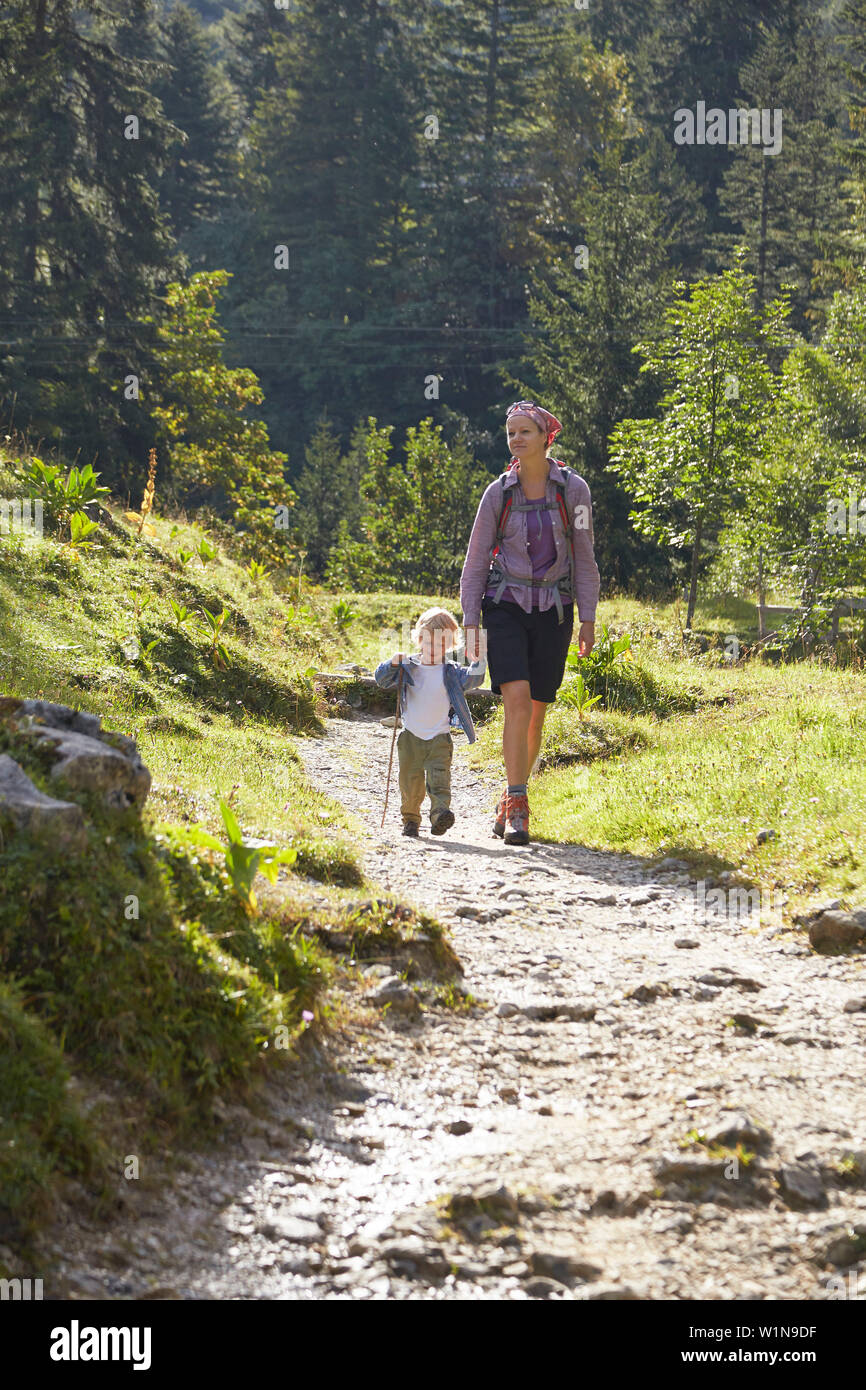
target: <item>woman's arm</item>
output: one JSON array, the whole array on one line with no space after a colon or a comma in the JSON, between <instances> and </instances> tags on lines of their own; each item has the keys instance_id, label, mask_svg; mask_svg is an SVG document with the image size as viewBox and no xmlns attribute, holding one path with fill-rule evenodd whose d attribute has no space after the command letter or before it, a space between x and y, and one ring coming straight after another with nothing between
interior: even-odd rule
<instances>
[{"instance_id":1,"label":"woman's arm","mask_svg":"<svg viewBox=\"0 0 866 1390\"><path fill-rule=\"evenodd\" d=\"M492 489L498 487L498 483L492 483L485 491L480 501L470 537L460 581L460 597L464 628L477 627L480 622L480 603L486 585L490 567L491 556L496 537L496 518Z\"/></svg>"},{"instance_id":2,"label":"woman's arm","mask_svg":"<svg viewBox=\"0 0 866 1390\"><path fill-rule=\"evenodd\" d=\"M574 478L572 505L575 572L575 593L581 623L595 623L600 584L600 577L594 554L594 537L590 489L584 479L578 475Z\"/></svg>"}]
</instances>

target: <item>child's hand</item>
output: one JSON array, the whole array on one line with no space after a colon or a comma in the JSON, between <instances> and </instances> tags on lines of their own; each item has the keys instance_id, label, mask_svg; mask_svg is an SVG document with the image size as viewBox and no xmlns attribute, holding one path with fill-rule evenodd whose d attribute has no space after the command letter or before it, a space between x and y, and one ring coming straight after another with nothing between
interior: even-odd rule
<instances>
[{"instance_id":1,"label":"child's hand","mask_svg":"<svg viewBox=\"0 0 866 1390\"><path fill-rule=\"evenodd\" d=\"M392 657L391 662L392 666L397 666L401 664L402 660L402 653L398 653Z\"/></svg>"}]
</instances>

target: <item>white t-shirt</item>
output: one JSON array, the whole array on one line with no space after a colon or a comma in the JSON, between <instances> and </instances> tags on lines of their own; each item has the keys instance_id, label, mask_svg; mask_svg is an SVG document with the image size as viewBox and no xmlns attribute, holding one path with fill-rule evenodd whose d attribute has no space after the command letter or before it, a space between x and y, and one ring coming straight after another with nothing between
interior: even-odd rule
<instances>
[{"instance_id":1,"label":"white t-shirt","mask_svg":"<svg viewBox=\"0 0 866 1390\"><path fill-rule=\"evenodd\" d=\"M406 701L402 719L403 726L422 739L430 739L438 734L450 732L449 711L451 703L444 681L444 664L440 662L428 665L411 663L411 672L414 684L404 686Z\"/></svg>"}]
</instances>

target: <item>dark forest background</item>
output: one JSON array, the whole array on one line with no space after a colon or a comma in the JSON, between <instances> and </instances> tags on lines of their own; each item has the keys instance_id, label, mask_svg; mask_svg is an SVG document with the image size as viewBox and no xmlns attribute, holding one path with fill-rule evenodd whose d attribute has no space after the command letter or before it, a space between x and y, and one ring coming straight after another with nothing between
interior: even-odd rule
<instances>
[{"instance_id":1,"label":"dark forest background","mask_svg":"<svg viewBox=\"0 0 866 1390\"><path fill-rule=\"evenodd\" d=\"M859 477L860 387L865 347L858 312L863 241L865 1L611 0L579 9L569 0L291 0L167 5L150 0L27 0L0 10L0 384L3 420L61 459L93 462L116 495L138 494L149 447L159 447L161 496L232 522L288 500L293 528L273 542L303 550L310 574L361 586L400 581L400 547L423 548L425 532L438 530L431 582L454 583L481 488L504 467L503 408L519 395L536 394L566 425L555 453L586 476L593 493L598 561L609 588L665 588L688 575L687 551L630 522L637 490L611 463L611 431L625 419L652 419L665 409L665 384L632 349L671 333L665 312L675 296L740 266L757 315L784 291L788 304L786 347L767 350L778 380L788 351L799 353L798 408L811 401L810 428L846 448L847 477ZM696 105L782 109L783 150L674 142L674 111ZM762 543L780 552L809 538L777 523L793 509L782 478L769 485L780 457L779 433L760 485L738 492L738 544L753 545L742 517L760 517ZM719 560L730 525L708 517L700 565ZM789 393L785 460L795 429ZM815 482L802 462L801 493Z\"/></svg>"}]
</instances>

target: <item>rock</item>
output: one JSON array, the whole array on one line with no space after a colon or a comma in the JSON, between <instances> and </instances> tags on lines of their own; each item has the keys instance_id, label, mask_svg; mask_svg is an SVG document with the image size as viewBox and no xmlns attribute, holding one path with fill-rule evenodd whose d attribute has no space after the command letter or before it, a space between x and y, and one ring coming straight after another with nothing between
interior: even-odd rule
<instances>
[{"instance_id":1,"label":"rock","mask_svg":"<svg viewBox=\"0 0 866 1390\"><path fill-rule=\"evenodd\" d=\"M585 1295L586 1301L631 1301L640 1300L645 1296L637 1292L627 1285L610 1284L589 1286Z\"/></svg>"},{"instance_id":2,"label":"rock","mask_svg":"<svg viewBox=\"0 0 866 1390\"><path fill-rule=\"evenodd\" d=\"M12 712L7 708L5 712L9 724L21 734L52 745L58 759L51 768L50 779L64 782L70 789L96 792L110 810L123 810L144 805L151 786L151 774L140 758L134 740L126 736L102 730L100 719L65 706L37 700L24 700Z\"/></svg>"},{"instance_id":3,"label":"rock","mask_svg":"<svg viewBox=\"0 0 866 1390\"><path fill-rule=\"evenodd\" d=\"M824 1206L828 1202L819 1173L808 1167L800 1165L782 1166L777 1175L781 1190L785 1198L794 1205L813 1206Z\"/></svg>"},{"instance_id":4,"label":"rock","mask_svg":"<svg viewBox=\"0 0 866 1390\"><path fill-rule=\"evenodd\" d=\"M264 1220L258 1223L255 1228L257 1233L271 1240L299 1244L313 1244L321 1238L321 1232L315 1220L290 1217L276 1217Z\"/></svg>"},{"instance_id":5,"label":"rock","mask_svg":"<svg viewBox=\"0 0 866 1390\"><path fill-rule=\"evenodd\" d=\"M597 1278L603 1272L599 1266L565 1253L549 1251L535 1251L528 1256L533 1274L547 1277L562 1285L577 1280L586 1282Z\"/></svg>"},{"instance_id":6,"label":"rock","mask_svg":"<svg viewBox=\"0 0 866 1390\"><path fill-rule=\"evenodd\" d=\"M726 1158L713 1158L708 1155L688 1155L666 1154L660 1156L653 1164L654 1175L659 1182L706 1181L723 1177L730 1160Z\"/></svg>"},{"instance_id":7,"label":"rock","mask_svg":"<svg viewBox=\"0 0 866 1390\"><path fill-rule=\"evenodd\" d=\"M390 975L378 987L365 996L367 1002L381 1008L388 1006L396 1012L405 1013L417 1013L420 1009L420 1003L413 989L409 986L397 975Z\"/></svg>"},{"instance_id":8,"label":"rock","mask_svg":"<svg viewBox=\"0 0 866 1390\"><path fill-rule=\"evenodd\" d=\"M79 711L74 711L70 707L36 699L21 700L4 696L0 701L0 719L10 719L15 724L27 724L29 720L37 720L48 726L72 731L96 738L101 737L101 721L99 717Z\"/></svg>"},{"instance_id":9,"label":"rock","mask_svg":"<svg viewBox=\"0 0 866 1390\"><path fill-rule=\"evenodd\" d=\"M841 900L833 900L818 907L809 909L803 913L795 914L792 919L794 924L798 926L806 926L820 917L823 913L844 910Z\"/></svg>"},{"instance_id":10,"label":"rock","mask_svg":"<svg viewBox=\"0 0 866 1390\"><path fill-rule=\"evenodd\" d=\"M470 1132L473 1128L472 1124L467 1121L462 1119L458 1119L445 1125L445 1129L452 1134L459 1136Z\"/></svg>"},{"instance_id":11,"label":"rock","mask_svg":"<svg viewBox=\"0 0 866 1390\"><path fill-rule=\"evenodd\" d=\"M769 1130L758 1124L747 1114L741 1112L735 1112L728 1115L723 1115L715 1126L707 1132L708 1143L715 1145L719 1144L735 1148L739 1143L757 1148L763 1148L772 1144L772 1136Z\"/></svg>"},{"instance_id":12,"label":"rock","mask_svg":"<svg viewBox=\"0 0 866 1390\"><path fill-rule=\"evenodd\" d=\"M645 983L626 991L625 997L641 1003L652 1002L660 997L664 997L670 994L670 988L665 981L655 983Z\"/></svg>"},{"instance_id":13,"label":"rock","mask_svg":"<svg viewBox=\"0 0 866 1390\"><path fill-rule=\"evenodd\" d=\"M829 1239L825 1236L815 1246L815 1258L822 1264L829 1263L841 1267L847 1267L859 1261L866 1252L866 1227L862 1226L858 1228L839 1228L830 1235Z\"/></svg>"},{"instance_id":14,"label":"rock","mask_svg":"<svg viewBox=\"0 0 866 1390\"><path fill-rule=\"evenodd\" d=\"M479 1213L497 1218L501 1221L516 1222L518 1214L518 1202L514 1194L505 1185L482 1184L474 1188L460 1193L452 1194L449 1205L451 1213L456 1217L473 1216Z\"/></svg>"},{"instance_id":15,"label":"rock","mask_svg":"<svg viewBox=\"0 0 866 1390\"><path fill-rule=\"evenodd\" d=\"M850 950L866 940L866 929L853 915L843 911L825 911L809 926L809 940L814 950L821 952L836 952Z\"/></svg>"},{"instance_id":16,"label":"rock","mask_svg":"<svg viewBox=\"0 0 866 1390\"><path fill-rule=\"evenodd\" d=\"M416 1236L410 1236L396 1243L386 1246L382 1251L382 1256L395 1272L413 1277L423 1275L435 1278L442 1278L451 1272L451 1263L441 1247Z\"/></svg>"},{"instance_id":17,"label":"rock","mask_svg":"<svg viewBox=\"0 0 866 1390\"><path fill-rule=\"evenodd\" d=\"M541 1021L552 1021L559 1017L573 1021L586 1021L594 1018L597 1006L587 1002L579 1002L569 1003L559 1001L552 1003L544 1003L528 1004L523 1006L522 1013L529 1019Z\"/></svg>"},{"instance_id":18,"label":"rock","mask_svg":"<svg viewBox=\"0 0 866 1390\"><path fill-rule=\"evenodd\" d=\"M848 1013L854 1013L866 1011L866 996L861 996L847 1000L843 1007L843 1012Z\"/></svg>"},{"instance_id":19,"label":"rock","mask_svg":"<svg viewBox=\"0 0 866 1390\"><path fill-rule=\"evenodd\" d=\"M529 1296L546 1299L554 1295L561 1295L569 1292L568 1287L550 1278L535 1277L527 1281L523 1287Z\"/></svg>"},{"instance_id":20,"label":"rock","mask_svg":"<svg viewBox=\"0 0 866 1390\"><path fill-rule=\"evenodd\" d=\"M504 1001L496 1008L496 1016L505 1018L512 1017L520 1013L519 1006L509 1001Z\"/></svg>"},{"instance_id":21,"label":"rock","mask_svg":"<svg viewBox=\"0 0 866 1390\"><path fill-rule=\"evenodd\" d=\"M87 845L87 835L82 810L77 804L56 800L40 792L10 755L2 754L0 758L0 819L10 820L15 829L38 841L41 847L53 847L61 852L83 854Z\"/></svg>"},{"instance_id":22,"label":"rock","mask_svg":"<svg viewBox=\"0 0 866 1390\"><path fill-rule=\"evenodd\" d=\"M674 946L679 949L695 949L699 947L701 943L696 940L688 938L679 938L674 941Z\"/></svg>"},{"instance_id":23,"label":"rock","mask_svg":"<svg viewBox=\"0 0 866 1390\"><path fill-rule=\"evenodd\" d=\"M762 844L766 842L777 838L777 833L774 829L768 828L762 828L757 835L757 843Z\"/></svg>"},{"instance_id":24,"label":"rock","mask_svg":"<svg viewBox=\"0 0 866 1390\"><path fill-rule=\"evenodd\" d=\"M456 909L456 915L462 917L475 919L480 916L482 909L471 905L462 905Z\"/></svg>"}]
</instances>

